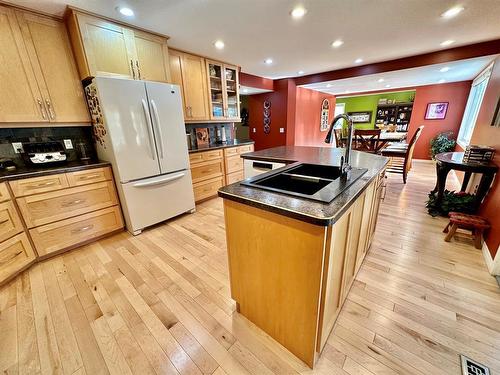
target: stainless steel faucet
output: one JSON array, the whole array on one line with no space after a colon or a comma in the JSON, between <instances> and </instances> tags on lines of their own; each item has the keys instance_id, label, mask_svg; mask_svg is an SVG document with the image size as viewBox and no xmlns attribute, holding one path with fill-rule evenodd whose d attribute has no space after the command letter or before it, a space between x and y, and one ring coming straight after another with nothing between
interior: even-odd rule
<instances>
[{"instance_id":1,"label":"stainless steel faucet","mask_svg":"<svg viewBox=\"0 0 500 375\"><path fill-rule=\"evenodd\" d=\"M344 160L341 163L341 170L343 175L348 173L351 169L350 163L353 133L353 122L350 116L343 114L338 114L333 120L331 124L328 132L325 139L325 143L329 144L331 141L335 123L340 119L346 120L348 124L348 134L345 153L345 157L341 158Z\"/></svg>"}]
</instances>

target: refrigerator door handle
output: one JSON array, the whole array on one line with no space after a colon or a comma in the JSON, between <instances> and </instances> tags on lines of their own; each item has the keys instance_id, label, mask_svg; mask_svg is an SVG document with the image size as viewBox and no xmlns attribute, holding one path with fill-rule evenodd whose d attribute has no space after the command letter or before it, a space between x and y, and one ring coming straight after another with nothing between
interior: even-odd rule
<instances>
[{"instance_id":1,"label":"refrigerator door handle","mask_svg":"<svg viewBox=\"0 0 500 375\"><path fill-rule=\"evenodd\" d=\"M154 122L156 126L156 131L158 135L159 141L160 157L162 160L164 156L163 143L163 135L162 135L160 119L157 107L155 101L151 99L150 101L154 116L155 120Z\"/></svg>"},{"instance_id":2,"label":"refrigerator door handle","mask_svg":"<svg viewBox=\"0 0 500 375\"><path fill-rule=\"evenodd\" d=\"M145 99L142 99L142 105L147 124L147 129L149 140L151 152L152 159L155 160L154 137L153 139L152 129L152 126L149 112L147 107L148 107L147 103Z\"/></svg>"},{"instance_id":3,"label":"refrigerator door handle","mask_svg":"<svg viewBox=\"0 0 500 375\"><path fill-rule=\"evenodd\" d=\"M136 187L145 187L165 184L171 181L179 179L185 176L187 174L184 172L179 172L171 175L160 178L156 178L148 181L135 183L131 186Z\"/></svg>"}]
</instances>

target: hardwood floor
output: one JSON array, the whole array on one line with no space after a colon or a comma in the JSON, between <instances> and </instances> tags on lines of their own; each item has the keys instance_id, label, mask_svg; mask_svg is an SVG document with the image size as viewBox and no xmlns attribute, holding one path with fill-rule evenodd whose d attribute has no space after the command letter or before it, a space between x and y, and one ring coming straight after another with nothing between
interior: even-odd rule
<instances>
[{"instance_id":1,"label":"hardwood floor","mask_svg":"<svg viewBox=\"0 0 500 375\"><path fill-rule=\"evenodd\" d=\"M459 352L489 366L493 373L500 373L500 290L486 269L481 252L465 241L445 243L441 232L446 222L444 218L432 218L425 213L424 203L428 192L435 184L433 164L415 162L407 186L403 185L399 174L389 177L374 242L361 269L315 370L311 370L257 328L234 312L236 304L229 297L229 291L222 200L216 199L201 204L196 212L147 231L135 238L123 233L46 261L25 272L0 290L0 370L7 374L63 373L68 374L256 374L460 374Z\"/></svg>"}]
</instances>

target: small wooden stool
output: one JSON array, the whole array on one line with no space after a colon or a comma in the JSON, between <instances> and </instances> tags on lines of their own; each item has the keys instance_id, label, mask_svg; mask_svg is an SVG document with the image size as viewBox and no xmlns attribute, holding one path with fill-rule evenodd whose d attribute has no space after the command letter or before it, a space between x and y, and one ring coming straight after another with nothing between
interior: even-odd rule
<instances>
[{"instance_id":1,"label":"small wooden stool","mask_svg":"<svg viewBox=\"0 0 500 375\"><path fill-rule=\"evenodd\" d=\"M442 232L447 233L447 234L444 240L449 243L451 239L455 234L458 229L463 229L472 231L471 235L463 234L474 240L474 244L477 249L481 249L482 245L481 241L482 235L484 230L489 228L490 226L487 220L481 216L471 215L455 212L449 212L450 221Z\"/></svg>"}]
</instances>

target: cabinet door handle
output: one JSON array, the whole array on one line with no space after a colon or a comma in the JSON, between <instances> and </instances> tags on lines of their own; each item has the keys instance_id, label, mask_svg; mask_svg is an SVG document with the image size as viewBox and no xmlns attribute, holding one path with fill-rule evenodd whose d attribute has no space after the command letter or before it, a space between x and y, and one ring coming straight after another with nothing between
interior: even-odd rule
<instances>
[{"instance_id":1,"label":"cabinet door handle","mask_svg":"<svg viewBox=\"0 0 500 375\"><path fill-rule=\"evenodd\" d=\"M10 221L10 219L5 219L1 221L0 220L0 224L3 224Z\"/></svg>"},{"instance_id":2,"label":"cabinet door handle","mask_svg":"<svg viewBox=\"0 0 500 375\"><path fill-rule=\"evenodd\" d=\"M47 117L44 106L43 107L43 103L41 99L37 99L37 102L40 108L40 111L42 115L42 117L45 121L47 118Z\"/></svg>"},{"instance_id":3,"label":"cabinet door handle","mask_svg":"<svg viewBox=\"0 0 500 375\"><path fill-rule=\"evenodd\" d=\"M130 63L133 77L134 81L136 79L136 75L133 63L133 61L131 58Z\"/></svg>"},{"instance_id":4,"label":"cabinet door handle","mask_svg":"<svg viewBox=\"0 0 500 375\"><path fill-rule=\"evenodd\" d=\"M55 114L52 108L52 107L51 103L49 99L46 99L45 101L48 111L50 118L50 119L54 120L55 118Z\"/></svg>"},{"instance_id":5,"label":"cabinet door handle","mask_svg":"<svg viewBox=\"0 0 500 375\"><path fill-rule=\"evenodd\" d=\"M65 202L60 205L63 207L69 207L85 202L85 199L77 199L69 202Z\"/></svg>"},{"instance_id":6,"label":"cabinet door handle","mask_svg":"<svg viewBox=\"0 0 500 375\"><path fill-rule=\"evenodd\" d=\"M145 77L141 77L141 73L138 60L136 60L136 64L138 75L138 79L140 80L144 78Z\"/></svg>"},{"instance_id":7,"label":"cabinet door handle","mask_svg":"<svg viewBox=\"0 0 500 375\"><path fill-rule=\"evenodd\" d=\"M45 182L38 184L29 186L29 188L34 189L47 186L53 185L57 182L55 181L47 181L49 182Z\"/></svg>"},{"instance_id":8,"label":"cabinet door handle","mask_svg":"<svg viewBox=\"0 0 500 375\"><path fill-rule=\"evenodd\" d=\"M91 229L95 226L92 224L87 226L86 226L72 230L71 233L75 234L78 233L86 231Z\"/></svg>"},{"instance_id":9,"label":"cabinet door handle","mask_svg":"<svg viewBox=\"0 0 500 375\"><path fill-rule=\"evenodd\" d=\"M79 179L82 180L86 180L99 177L102 175L98 173L95 174L87 175L80 176Z\"/></svg>"}]
</instances>

